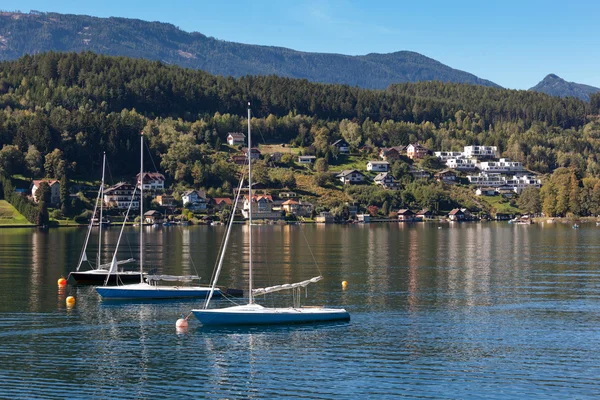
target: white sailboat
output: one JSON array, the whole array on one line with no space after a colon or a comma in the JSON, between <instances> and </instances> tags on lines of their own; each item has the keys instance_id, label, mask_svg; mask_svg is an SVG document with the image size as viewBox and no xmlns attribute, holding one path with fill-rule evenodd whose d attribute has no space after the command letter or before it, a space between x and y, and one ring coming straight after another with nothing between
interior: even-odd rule
<instances>
[{"instance_id":1,"label":"white sailboat","mask_svg":"<svg viewBox=\"0 0 600 400\"><path fill-rule=\"evenodd\" d=\"M115 286L99 286L94 289L105 299L164 299L187 298L203 298L208 296L211 292L218 296L222 295L220 289L205 286L159 285L158 282L163 281L176 282L190 282L194 280L199 280L199 277L192 275L184 276L162 275L153 275L147 276L144 280L143 269L144 250L143 233L143 185L140 183L140 243L139 266L139 283L135 283ZM122 232L121 230L111 265L110 271L116 270L118 263L116 260L116 256ZM144 151L143 132L141 138L141 160L140 177L143 177L143 155Z\"/></svg>"},{"instance_id":2,"label":"white sailboat","mask_svg":"<svg viewBox=\"0 0 600 400\"><path fill-rule=\"evenodd\" d=\"M102 233L102 229L105 224L103 222L103 200L105 176L106 155L105 152L103 156L102 175L101 184L97 196L92 217L89 224L87 233L76 270L68 275L75 280L77 284L100 284L106 281L109 283L116 283L117 281L126 282L134 282L140 280L140 273L136 271L118 271L116 267L114 271L109 272L112 263L101 264ZM98 250L95 267L89 270L80 271L83 264L86 263L90 264L87 257L87 247L92 230L95 225L99 227ZM126 260L117 261L117 266L133 262L133 257ZM99 218L95 222L98 203L100 203Z\"/></svg>"},{"instance_id":3,"label":"white sailboat","mask_svg":"<svg viewBox=\"0 0 600 400\"><path fill-rule=\"evenodd\" d=\"M209 308L212 292L205 301L203 308L191 310L196 318L204 325L253 325L276 324L309 323L329 321L348 321L350 317L349 313L344 309L320 307L301 307L299 303L301 288L321 280L321 275L301 282L257 289L253 289L252 260L252 175L250 151L251 147L250 106L248 112L248 162L249 218L248 234L250 251L249 252L249 277L248 304L234 306L222 308ZM294 303L293 307L275 308L265 307L254 302L254 296L275 292L282 290L294 290ZM220 260L212 284L214 288L218 279L231 227L230 222Z\"/></svg>"}]
</instances>

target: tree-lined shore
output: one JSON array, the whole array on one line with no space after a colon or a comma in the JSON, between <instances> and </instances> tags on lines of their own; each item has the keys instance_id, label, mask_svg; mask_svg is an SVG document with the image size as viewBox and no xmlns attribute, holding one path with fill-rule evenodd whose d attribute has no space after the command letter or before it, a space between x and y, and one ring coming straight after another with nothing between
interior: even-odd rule
<instances>
[{"instance_id":1,"label":"tree-lined shore","mask_svg":"<svg viewBox=\"0 0 600 400\"><path fill-rule=\"evenodd\" d=\"M258 144L286 144L296 150L293 154L311 154L323 161L311 168L299 167L290 154L271 164L266 159L257 163L257 180L270 190L297 189L323 209L339 210L348 202L357 203L365 209L370 205L391 210L403 207L442 210L460 206L484 212L497 212L498 204L473 199L472 191L460 185L450 187L431 180L415 180L409 172L413 162L404 158L391 166L401 190L390 192L372 185L345 187L335 181L336 172L378 157L378 148L419 143L432 150L453 151L468 145L498 146L500 155L522 163L530 171L543 175L543 188L521 200L506 200L507 205L521 212L542 212L549 216L583 216L600 214L600 166L597 159L600 152L600 94L592 95L590 103L572 98L563 99L533 92L509 90L473 85L433 82L393 85L385 90L369 90L340 85L329 85L272 76L228 78L149 61L84 53L47 53L0 64L0 173L19 186L23 180L46 177L52 179L93 183L99 179L102 151L107 153L115 180L132 178L138 166L132 160L138 153L138 137L142 130L147 135L149 150L148 170L158 169L165 174L169 190L177 193L187 188L205 189L213 196L231 196L242 168L230 162L231 156L240 150L224 144L228 133L244 131L246 104L251 101L253 114L252 127ZM352 157L342 156L332 144L339 138L350 143ZM80 204L68 204L64 212L74 216L88 206L83 197ZM427 158L417 166L434 172L444 167Z\"/></svg>"}]
</instances>

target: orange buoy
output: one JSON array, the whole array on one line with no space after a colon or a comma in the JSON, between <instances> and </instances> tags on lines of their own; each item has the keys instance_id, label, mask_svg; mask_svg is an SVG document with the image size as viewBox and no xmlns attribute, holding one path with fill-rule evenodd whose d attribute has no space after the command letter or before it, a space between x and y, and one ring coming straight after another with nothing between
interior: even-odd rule
<instances>
[{"instance_id":1,"label":"orange buoy","mask_svg":"<svg viewBox=\"0 0 600 400\"><path fill-rule=\"evenodd\" d=\"M59 286L63 286L67 285L67 281L64 277L60 277L62 278L59 278L57 282Z\"/></svg>"},{"instance_id":2,"label":"orange buoy","mask_svg":"<svg viewBox=\"0 0 600 400\"><path fill-rule=\"evenodd\" d=\"M342 288L346 289L344 288L346 288L348 283L346 282L348 281L342 281Z\"/></svg>"},{"instance_id":3,"label":"orange buoy","mask_svg":"<svg viewBox=\"0 0 600 400\"><path fill-rule=\"evenodd\" d=\"M69 296L66 298L66 302L67 306L73 306L75 303L75 297L71 296Z\"/></svg>"}]
</instances>

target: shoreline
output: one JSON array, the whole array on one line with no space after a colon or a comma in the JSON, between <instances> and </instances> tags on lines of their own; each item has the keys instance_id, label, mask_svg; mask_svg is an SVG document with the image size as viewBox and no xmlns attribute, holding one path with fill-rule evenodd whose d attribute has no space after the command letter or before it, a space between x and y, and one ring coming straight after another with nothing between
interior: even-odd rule
<instances>
[{"instance_id":1,"label":"shoreline","mask_svg":"<svg viewBox=\"0 0 600 400\"><path fill-rule=\"evenodd\" d=\"M501 222L508 223L510 220L470 220L452 221L445 219L432 219L409 221L405 221L388 218L374 218L367 222L358 221L346 222L332 222L300 221L286 221L280 220L276 221L266 220L253 221L253 225L285 225L308 224L330 225L353 224L388 223L448 223L454 222L465 223ZM583 223L596 223L600 222L600 218L596 217L536 217L532 219L534 223L553 223L560 224ZM0 229L21 228L43 228L38 225L30 224L16 224L14 225L0 225ZM47 226L45 229L55 228L78 227L88 227L88 224L82 224L70 223L68 224L60 224ZM188 226L211 226L211 224L203 224L196 223ZM247 224L247 221L234 221L235 225ZM122 226L122 223L114 223L110 226ZM144 223L143 226L152 226L155 224L149 223ZM139 224L126 223L129 226L139 226ZM223 224L215 224L216 227ZM177 226L177 223L172 226Z\"/></svg>"}]
</instances>

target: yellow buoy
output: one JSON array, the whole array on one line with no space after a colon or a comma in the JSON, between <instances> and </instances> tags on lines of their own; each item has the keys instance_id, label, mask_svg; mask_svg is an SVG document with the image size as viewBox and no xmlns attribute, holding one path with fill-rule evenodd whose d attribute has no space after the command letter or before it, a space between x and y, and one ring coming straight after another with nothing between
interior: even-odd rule
<instances>
[{"instance_id":1,"label":"yellow buoy","mask_svg":"<svg viewBox=\"0 0 600 400\"><path fill-rule=\"evenodd\" d=\"M66 298L66 302L67 306L73 306L75 303L75 298L73 296L69 296Z\"/></svg>"},{"instance_id":2,"label":"yellow buoy","mask_svg":"<svg viewBox=\"0 0 600 400\"><path fill-rule=\"evenodd\" d=\"M342 287L345 288L346 288L348 283L346 282L348 281L342 281Z\"/></svg>"},{"instance_id":3,"label":"yellow buoy","mask_svg":"<svg viewBox=\"0 0 600 400\"><path fill-rule=\"evenodd\" d=\"M59 278L57 282L59 286L65 286L67 284L67 280L63 277Z\"/></svg>"}]
</instances>

